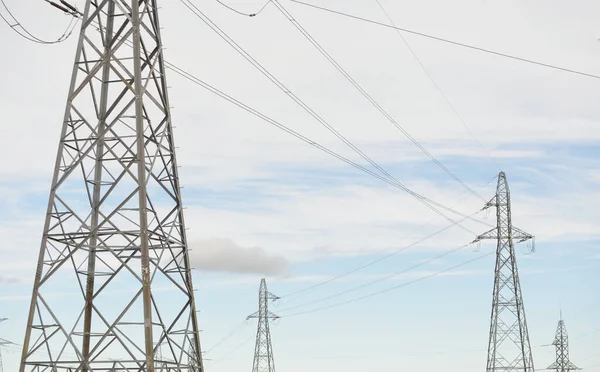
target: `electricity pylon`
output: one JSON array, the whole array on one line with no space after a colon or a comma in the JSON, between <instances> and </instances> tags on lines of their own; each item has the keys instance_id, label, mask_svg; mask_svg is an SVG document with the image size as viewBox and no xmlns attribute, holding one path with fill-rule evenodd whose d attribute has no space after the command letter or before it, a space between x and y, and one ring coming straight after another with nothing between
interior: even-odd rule
<instances>
[{"instance_id":1,"label":"electricity pylon","mask_svg":"<svg viewBox=\"0 0 600 372\"><path fill-rule=\"evenodd\" d=\"M171 359L168 371L203 371L198 327L166 81L157 0L86 0L81 27L51 187L21 359L20 372L94 372L115 370L153 372L162 365L155 360L156 349L162 348L164 358ZM57 290L71 297L53 296Z\"/></svg>"},{"instance_id":2,"label":"electricity pylon","mask_svg":"<svg viewBox=\"0 0 600 372\"><path fill-rule=\"evenodd\" d=\"M2 338L0 338L0 372L4 372L3 368L2 353L2 349L6 346L17 345L12 342ZM4 322L5 321L9 319L5 318L0 318L0 323Z\"/></svg>"},{"instance_id":3,"label":"electricity pylon","mask_svg":"<svg viewBox=\"0 0 600 372\"><path fill-rule=\"evenodd\" d=\"M280 298L268 292L265 279L261 279L259 294L259 311L247 317L247 319L256 318L258 319L258 324L252 372L275 372L274 360L269 325L269 320L275 320L280 318L268 310L268 304L269 300L273 301Z\"/></svg>"},{"instance_id":4,"label":"electricity pylon","mask_svg":"<svg viewBox=\"0 0 600 372\"><path fill-rule=\"evenodd\" d=\"M566 328L562 316L562 310L558 324L556 333L555 338L552 344L556 349L556 360L553 364L548 367L549 370L554 370L558 372L566 372L580 369L572 363L569 359L569 352L568 337Z\"/></svg>"},{"instance_id":5,"label":"electricity pylon","mask_svg":"<svg viewBox=\"0 0 600 372\"><path fill-rule=\"evenodd\" d=\"M476 238L474 242L486 239L493 239L497 241L495 272L489 341L486 372L533 372L534 368L525 313L514 248L514 241L521 242L531 239L533 240L533 236L517 228L512 225L511 212L510 192L505 173L499 172L496 195L486 204L485 208L496 207L497 217L497 226Z\"/></svg>"}]
</instances>

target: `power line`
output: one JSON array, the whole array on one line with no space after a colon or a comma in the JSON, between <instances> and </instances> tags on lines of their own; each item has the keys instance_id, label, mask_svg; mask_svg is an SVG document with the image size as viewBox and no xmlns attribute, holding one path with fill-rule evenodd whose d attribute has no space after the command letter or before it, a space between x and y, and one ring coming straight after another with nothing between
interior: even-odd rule
<instances>
[{"instance_id":1,"label":"power line","mask_svg":"<svg viewBox=\"0 0 600 372\"><path fill-rule=\"evenodd\" d=\"M451 225L443 229L433 233L426 237L405 247L400 248L388 253L385 255L374 260L368 261L348 271L339 274L329 279L304 288L281 296L281 298L289 298L322 286L349 275L363 269L371 266L386 259L411 247L412 246L422 242L429 238L442 232L450 228L455 225ZM410 237L415 232L419 229L426 226L435 220L433 218L425 224L420 226L415 229L404 238ZM484 184L487 185L498 178L495 174L494 176ZM390 250L387 248L374 253L376 254L380 254ZM471 215L471 217L482 211L480 210Z\"/></svg>"},{"instance_id":2,"label":"power line","mask_svg":"<svg viewBox=\"0 0 600 372\"><path fill-rule=\"evenodd\" d=\"M209 353L215 349L235 334L241 329L248 323L248 320L246 319L226 335L217 342L212 347L205 351L205 353Z\"/></svg>"},{"instance_id":3,"label":"power line","mask_svg":"<svg viewBox=\"0 0 600 372\"><path fill-rule=\"evenodd\" d=\"M254 339L256 338L253 334L252 336L241 343L237 345L237 346L221 356L221 357L214 359L212 359L213 363L210 364L211 367L226 359L225 358L231 355L232 355L249 342Z\"/></svg>"},{"instance_id":4,"label":"power line","mask_svg":"<svg viewBox=\"0 0 600 372\"><path fill-rule=\"evenodd\" d=\"M298 4L334 14L358 20L380 26L394 29L415 35L434 40L473 50L506 58L519 61L544 67L591 78L600 79L600 76L593 74L537 61L504 53L451 40L404 28L398 27L358 16L323 7L297 0L289 0Z\"/></svg>"},{"instance_id":5,"label":"power line","mask_svg":"<svg viewBox=\"0 0 600 372\"><path fill-rule=\"evenodd\" d=\"M288 298L313 289L317 288L354 273L363 269L369 267L390 257L407 250L431 238L444 232L467 219L465 216L464 218L451 225L447 226L428 235L408 245L393 251L385 255L353 269L337 275L327 280L294 292L281 296L281 298ZM471 217L482 211L479 210L467 217ZM285 311L290 309L285 309Z\"/></svg>"},{"instance_id":6,"label":"power line","mask_svg":"<svg viewBox=\"0 0 600 372\"><path fill-rule=\"evenodd\" d=\"M483 349L478 350L466 350L444 351L433 352L415 353L417 352L409 353L402 352L400 353L393 353L393 357L419 356L437 356L442 355L463 354L480 353L488 350ZM353 355L351 356L314 356L306 357L308 356L296 357L289 357L286 359L375 359L379 356L369 355L359 356ZM385 357L389 356L387 353Z\"/></svg>"},{"instance_id":7,"label":"power line","mask_svg":"<svg viewBox=\"0 0 600 372\"><path fill-rule=\"evenodd\" d=\"M284 131L325 152L350 165L397 188L404 190L419 200L423 202L439 214L441 213L431 206L430 203L448 211L459 215L464 218L459 221L452 221L452 225L447 228L457 225L467 219L486 225L490 226L489 224L472 218L472 216L467 216L459 212L433 201L406 188L402 188L403 184L397 184L386 178L369 170L358 164L340 155L286 127L252 108L234 99L234 98L211 86L184 70L171 63L165 61L165 65L179 75L206 89L245 110L266 121ZM329 280L328 282L332 281L356 271L360 269L356 269L350 272ZM375 261L378 262L392 255L390 255ZM362 267L370 266L376 262L373 262ZM426 240L422 238L419 242ZM318 285L324 285L326 283L322 283ZM436 235L438 233L429 236Z\"/></svg>"},{"instance_id":8,"label":"power line","mask_svg":"<svg viewBox=\"0 0 600 372\"><path fill-rule=\"evenodd\" d=\"M384 177L366 168L359 164L348 159L304 136L276 121L268 117L262 113L228 95L206 83L190 73L182 69L165 60L165 66L181 76L245 110L277 127L285 132L294 136L340 160L370 175L406 192L425 205L436 213L455 225L456 222L434 207L438 207L447 211L481 224L492 227L490 224L473 218L417 193L408 188L380 167L378 169L388 176L389 178ZM237 50L247 59L253 59L221 30L196 7L192 4L186 4L184 0L180 0L187 8L209 25L214 25L213 30L226 40L231 40L231 46L237 45L242 51ZM462 229L474 235L472 230L468 229L461 225L457 225ZM362 154L363 158L371 160L356 147L356 151ZM194 12L192 7L198 10L198 13ZM337 133L333 127L331 130ZM342 137L345 141L345 137L338 133ZM287 90L286 93L292 93ZM355 146L350 143L349 146Z\"/></svg>"},{"instance_id":9,"label":"power line","mask_svg":"<svg viewBox=\"0 0 600 372\"><path fill-rule=\"evenodd\" d=\"M362 300L378 295L406 287L429 278L431 278L451 271L494 254L496 252L489 252L489 253L461 263L443 270L435 272L419 278L391 287L359 297L325 306L300 312L289 314L285 317L289 317L311 313L328 309L341 306Z\"/></svg>"},{"instance_id":10,"label":"power line","mask_svg":"<svg viewBox=\"0 0 600 372\"><path fill-rule=\"evenodd\" d=\"M391 180L380 175L340 155L335 152L300 134L247 105L241 102L212 86L186 71L169 62L165 61L166 67L195 84L200 86L222 98L284 131L334 157L360 170L393 186L402 189L418 199L437 212L429 203L457 214L463 217L463 221L467 219L489 226L489 224L484 222L463 214L429 199L408 189L402 188L403 184L395 183ZM452 221L452 226L457 225L461 228L460 221Z\"/></svg>"},{"instance_id":11,"label":"power line","mask_svg":"<svg viewBox=\"0 0 600 372\"><path fill-rule=\"evenodd\" d=\"M496 160L492 157L490 153L478 139L454 106L450 101L439 85L435 80L416 53L402 34L399 29L395 28L396 32L419 65L444 100L453 112L459 121L477 143L487 156L496 166L499 171L500 167ZM397 27L396 26L391 17L382 5L380 0L375 0L378 5L393 27Z\"/></svg>"},{"instance_id":12,"label":"power line","mask_svg":"<svg viewBox=\"0 0 600 372\"><path fill-rule=\"evenodd\" d=\"M218 96L250 113L287 133L328 154L390 185L406 192L425 205L436 213L452 223L456 225L456 221L451 219L435 208L437 207L459 216L489 227L494 227L483 221L475 219L456 210L434 201L413 191L395 179L391 180L351 160L304 136L288 127L265 115L261 112L247 105L205 82L197 77L173 64L165 60L164 62L165 66L184 78ZM458 227L474 235L473 231L459 224ZM97 29L99 27L96 22L92 22ZM125 45L132 46L126 40Z\"/></svg>"},{"instance_id":13,"label":"power line","mask_svg":"<svg viewBox=\"0 0 600 372\"><path fill-rule=\"evenodd\" d=\"M44 40L37 37L30 32L22 25L9 9L4 0L0 0L0 3L8 15L6 16L0 12L0 18L16 33L23 38L34 43L48 45L60 43L67 40L72 34L75 29L78 22L78 18L75 14L69 13L72 17L68 25L62 35L55 40Z\"/></svg>"},{"instance_id":14,"label":"power line","mask_svg":"<svg viewBox=\"0 0 600 372\"><path fill-rule=\"evenodd\" d=\"M220 0L216 0L219 4L232 11L240 15L250 17L254 17L258 15L270 4L272 0L268 0L257 12L253 13L246 13L239 11L236 9L226 4Z\"/></svg>"},{"instance_id":15,"label":"power line","mask_svg":"<svg viewBox=\"0 0 600 372\"><path fill-rule=\"evenodd\" d=\"M293 306L286 309L279 310L279 312L284 312L308 306L313 304L318 303L347 294L372 285L382 282L420 267L439 259L450 255L466 248L469 245L467 244L443 253L396 272L371 281L358 286L352 287L343 291L330 295L302 304Z\"/></svg>"},{"instance_id":16,"label":"power line","mask_svg":"<svg viewBox=\"0 0 600 372\"><path fill-rule=\"evenodd\" d=\"M291 98L308 113L344 143L383 174L385 179L389 179L390 183L398 186L414 197L433 211L449 221L454 222L453 220L427 202L395 178L378 164L356 147L352 142L347 139L300 99L251 56L211 20L197 7L188 0L180 0L191 12L208 26L266 77ZM464 230L474 234L471 230L459 225Z\"/></svg>"},{"instance_id":17,"label":"power line","mask_svg":"<svg viewBox=\"0 0 600 372\"><path fill-rule=\"evenodd\" d=\"M193 75L169 62L165 61L165 65L174 72L201 87L222 98L265 121L287 133L330 155L388 184L406 192L455 225L456 221L450 219L434 207L442 209L475 222L491 227L493 226L483 221L478 220L430 199L411 190L399 182L395 182L351 160L308 138L284 125L260 112L201 80ZM470 233L474 233L460 224L458 226Z\"/></svg>"},{"instance_id":18,"label":"power line","mask_svg":"<svg viewBox=\"0 0 600 372\"><path fill-rule=\"evenodd\" d=\"M405 129L355 80L311 35L281 4L278 0L273 0L273 3L278 9L296 28L339 72L396 128L418 148L426 155L441 169L468 191L485 202L487 201L470 187L464 183L461 179L445 166Z\"/></svg>"}]
</instances>

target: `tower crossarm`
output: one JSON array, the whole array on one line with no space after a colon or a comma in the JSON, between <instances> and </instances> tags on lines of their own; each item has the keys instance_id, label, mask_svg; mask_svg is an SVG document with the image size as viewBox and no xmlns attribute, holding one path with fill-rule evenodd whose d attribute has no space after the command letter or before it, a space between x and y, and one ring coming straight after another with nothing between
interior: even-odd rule
<instances>
[{"instance_id":1,"label":"tower crossarm","mask_svg":"<svg viewBox=\"0 0 600 372\"><path fill-rule=\"evenodd\" d=\"M495 227L486 232L477 236L472 242L472 243L476 243L482 241L482 240L495 239L493 240L498 239L498 229L499 228Z\"/></svg>"},{"instance_id":2,"label":"tower crossarm","mask_svg":"<svg viewBox=\"0 0 600 372\"><path fill-rule=\"evenodd\" d=\"M256 312L248 316L247 316L246 320L253 319L258 319L262 317L265 317L272 320L280 319L280 316L279 316L275 314L270 311L267 311L265 315L261 315L260 312Z\"/></svg>"},{"instance_id":3,"label":"tower crossarm","mask_svg":"<svg viewBox=\"0 0 600 372\"><path fill-rule=\"evenodd\" d=\"M499 235L497 226L491 229L482 234L478 235L472 242L473 243L479 242L483 240L487 240L507 239L511 238L518 243L520 243L529 240L534 240L535 238L534 236L516 227L512 226L511 232L509 236L509 234Z\"/></svg>"},{"instance_id":4,"label":"tower crossarm","mask_svg":"<svg viewBox=\"0 0 600 372\"><path fill-rule=\"evenodd\" d=\"M534 239L534 236L516 227L512 226L511 233L511 238L518 243L524 242L525 241Z\"/></svg>"},{"instance_id":5,"label":"tower crossarm","mask_svg":"<svg viewBox=\"0 0 600 372\"><path fill-rule=\"evenodd\" d=\"M570 362L569 362L565 365L560 364L556 362L555 362L550 365L550 366L545 369L548 370L552 370L561 372L565 372L573 370L582 370L582 368L577 367L577 366Z\"/></svg>"}]
</instances>

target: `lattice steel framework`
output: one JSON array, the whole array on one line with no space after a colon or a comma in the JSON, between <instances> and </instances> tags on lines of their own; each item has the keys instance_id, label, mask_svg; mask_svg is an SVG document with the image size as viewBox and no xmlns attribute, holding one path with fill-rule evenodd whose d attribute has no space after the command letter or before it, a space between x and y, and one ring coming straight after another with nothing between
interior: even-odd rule
<instances>
[{"instance_id":1,"label":"lattice steel framework","mask_svg":"<svg viewBox=\"0 0 600 372\"><path fill-rule=\"evenodd\" d=\"M492 239L497 240L495 274L488 351L487 365L486 372L492 372L500 371L507 372L533 372L534 368L521 289L518 272L514 247L514 241L521 242L531 239L533 240L533 236L517 228L512 225L510 193L505 173L499 172L496 195L484 208L495 207L497 214L497 226L476 238L475 242L486 239Z\"/></svg>"},{"instance_id":2,"label":"lattice steel framework","mask_svg":"<svg viewBox=\"0 0 600 372\"><path fill-rule=\"evenodd\" d=\"M549 370L554 370L558 372L566 372L575 370L579 370L582 368L579 368L572 363L569 358L569 352L568 337L567 332L564 321L562 318L562 311L561 316L558 324L556 333L555 338L552 344L556 349L556 360L553 364L548 367Z\"/></svg>"},{"instance_id":3,"label":"lattice steel framework","mask_svg":"<svg viewBox=\"0 0 600 372\"><path fill-rule=\"evenodd\" d=\"M16 345L12 342L2 338L0 338L0 372L2 372L4 371L2 358L2 349L7 346L12 346ZM0 318L0 323L4 322L5 321L9 319L5 318Z\"/></svg>"},{"instance_id":4,"label":"lattice steel framework","mask_svg":"<svg viewBox=\"0 0 600 372\"><path fill-rule=\"evenodd\" d=\"M258 326L256 338L255 351L252 372L275 372L274 360L269 325L269 320L275 320L280 318L268 310L268 302L279 299L279 297L268 292L267 287L266 280L262 278L259 293L259 311L247 317L247 319L256 318L258 319Z\"/></svg>"},{"instance_id":5,"label":"lattice steel framework","mask_svg":"<svg viewBox=\"0 0 600 372\"><path fill-rule=\"evenodd\" d=\"M168 97L157 4L157 0L86 0L51 188L20 366L20 372L179 371L203 372L200 344ZM161 349L164 360L156 360L155 352Z\"/></svg>"}]
</instances>

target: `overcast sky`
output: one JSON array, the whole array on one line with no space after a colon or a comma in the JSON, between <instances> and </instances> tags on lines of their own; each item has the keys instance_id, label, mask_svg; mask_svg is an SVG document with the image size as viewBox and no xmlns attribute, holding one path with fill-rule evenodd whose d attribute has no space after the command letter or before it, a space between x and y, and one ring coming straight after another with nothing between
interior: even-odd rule
<instances>
[{"instance_id":1,"label":"overcast sky","mask_svg":"<svg viewBox=\"0 0 600 372\"><path fill-rule=\"evenodd\" d=\"M275 362L279 371L396 371L402 367L415 371L465 371L485 368L494 265L494 241L453 251L474 239L474 235L456 227L348 276L293 297L285 295L309 287L395 251L447 226L448 222L406 194L310 146L168 71L171 103L190 244L207 370L213 372L251 370L256 325L252 320L235 329L258 305L256 300L260 277L267 277L270 290L283 297L271 310L283 316L272 329ZM512 193L514 225L536 236L536 253L529 254L525 245L516 248L535 364L541 370L553 362L552 342L561 304L571 340L571 361L590 372L600 372L599 273L600 167L600 80L523 63L408 34L402 35L455 109L451 108L395 31L280 0L282 5L411 136L486 200L493 196L499 167L506 172ZM47 46L29 43L2 24L0 29L2 84L0 106L3 118L0 151L0 317L10 318L0 325L0 337L21 343L77 35L60 44ZM319 115L412 190L469 215L484 204L449 177L385 118L318 52L272 4L256 17L242 17L212 0L191 1ZM380 0L398 26L534 60L600 75L599 3L595 1ZM281 123L359 163L366 163L255 69L177 0L160 1L166 59ZM60 36L69 19L41 0L4 0L29 31L47 40ZM383 22L388 21L375 0L311 0L316 4ZM338 304L444 270L479 257L483 258L456 269L364 300L293 316L288 315ZM264 0L231 0L226 3L245 13L257 12ZM5 371L16 371L20 354L17 347L3 350ZM327 300L318 300L420 264L417 268ZM489 229L487 225L470 221L464 225L476 233ZM475 216L487 224L495 223L493 211ZM78 299L69 293L55 293L68 303ZM82 9L84 0L72 1ZM233 335L217 345L234 328Z\"/></svg>"}]
</instances>

